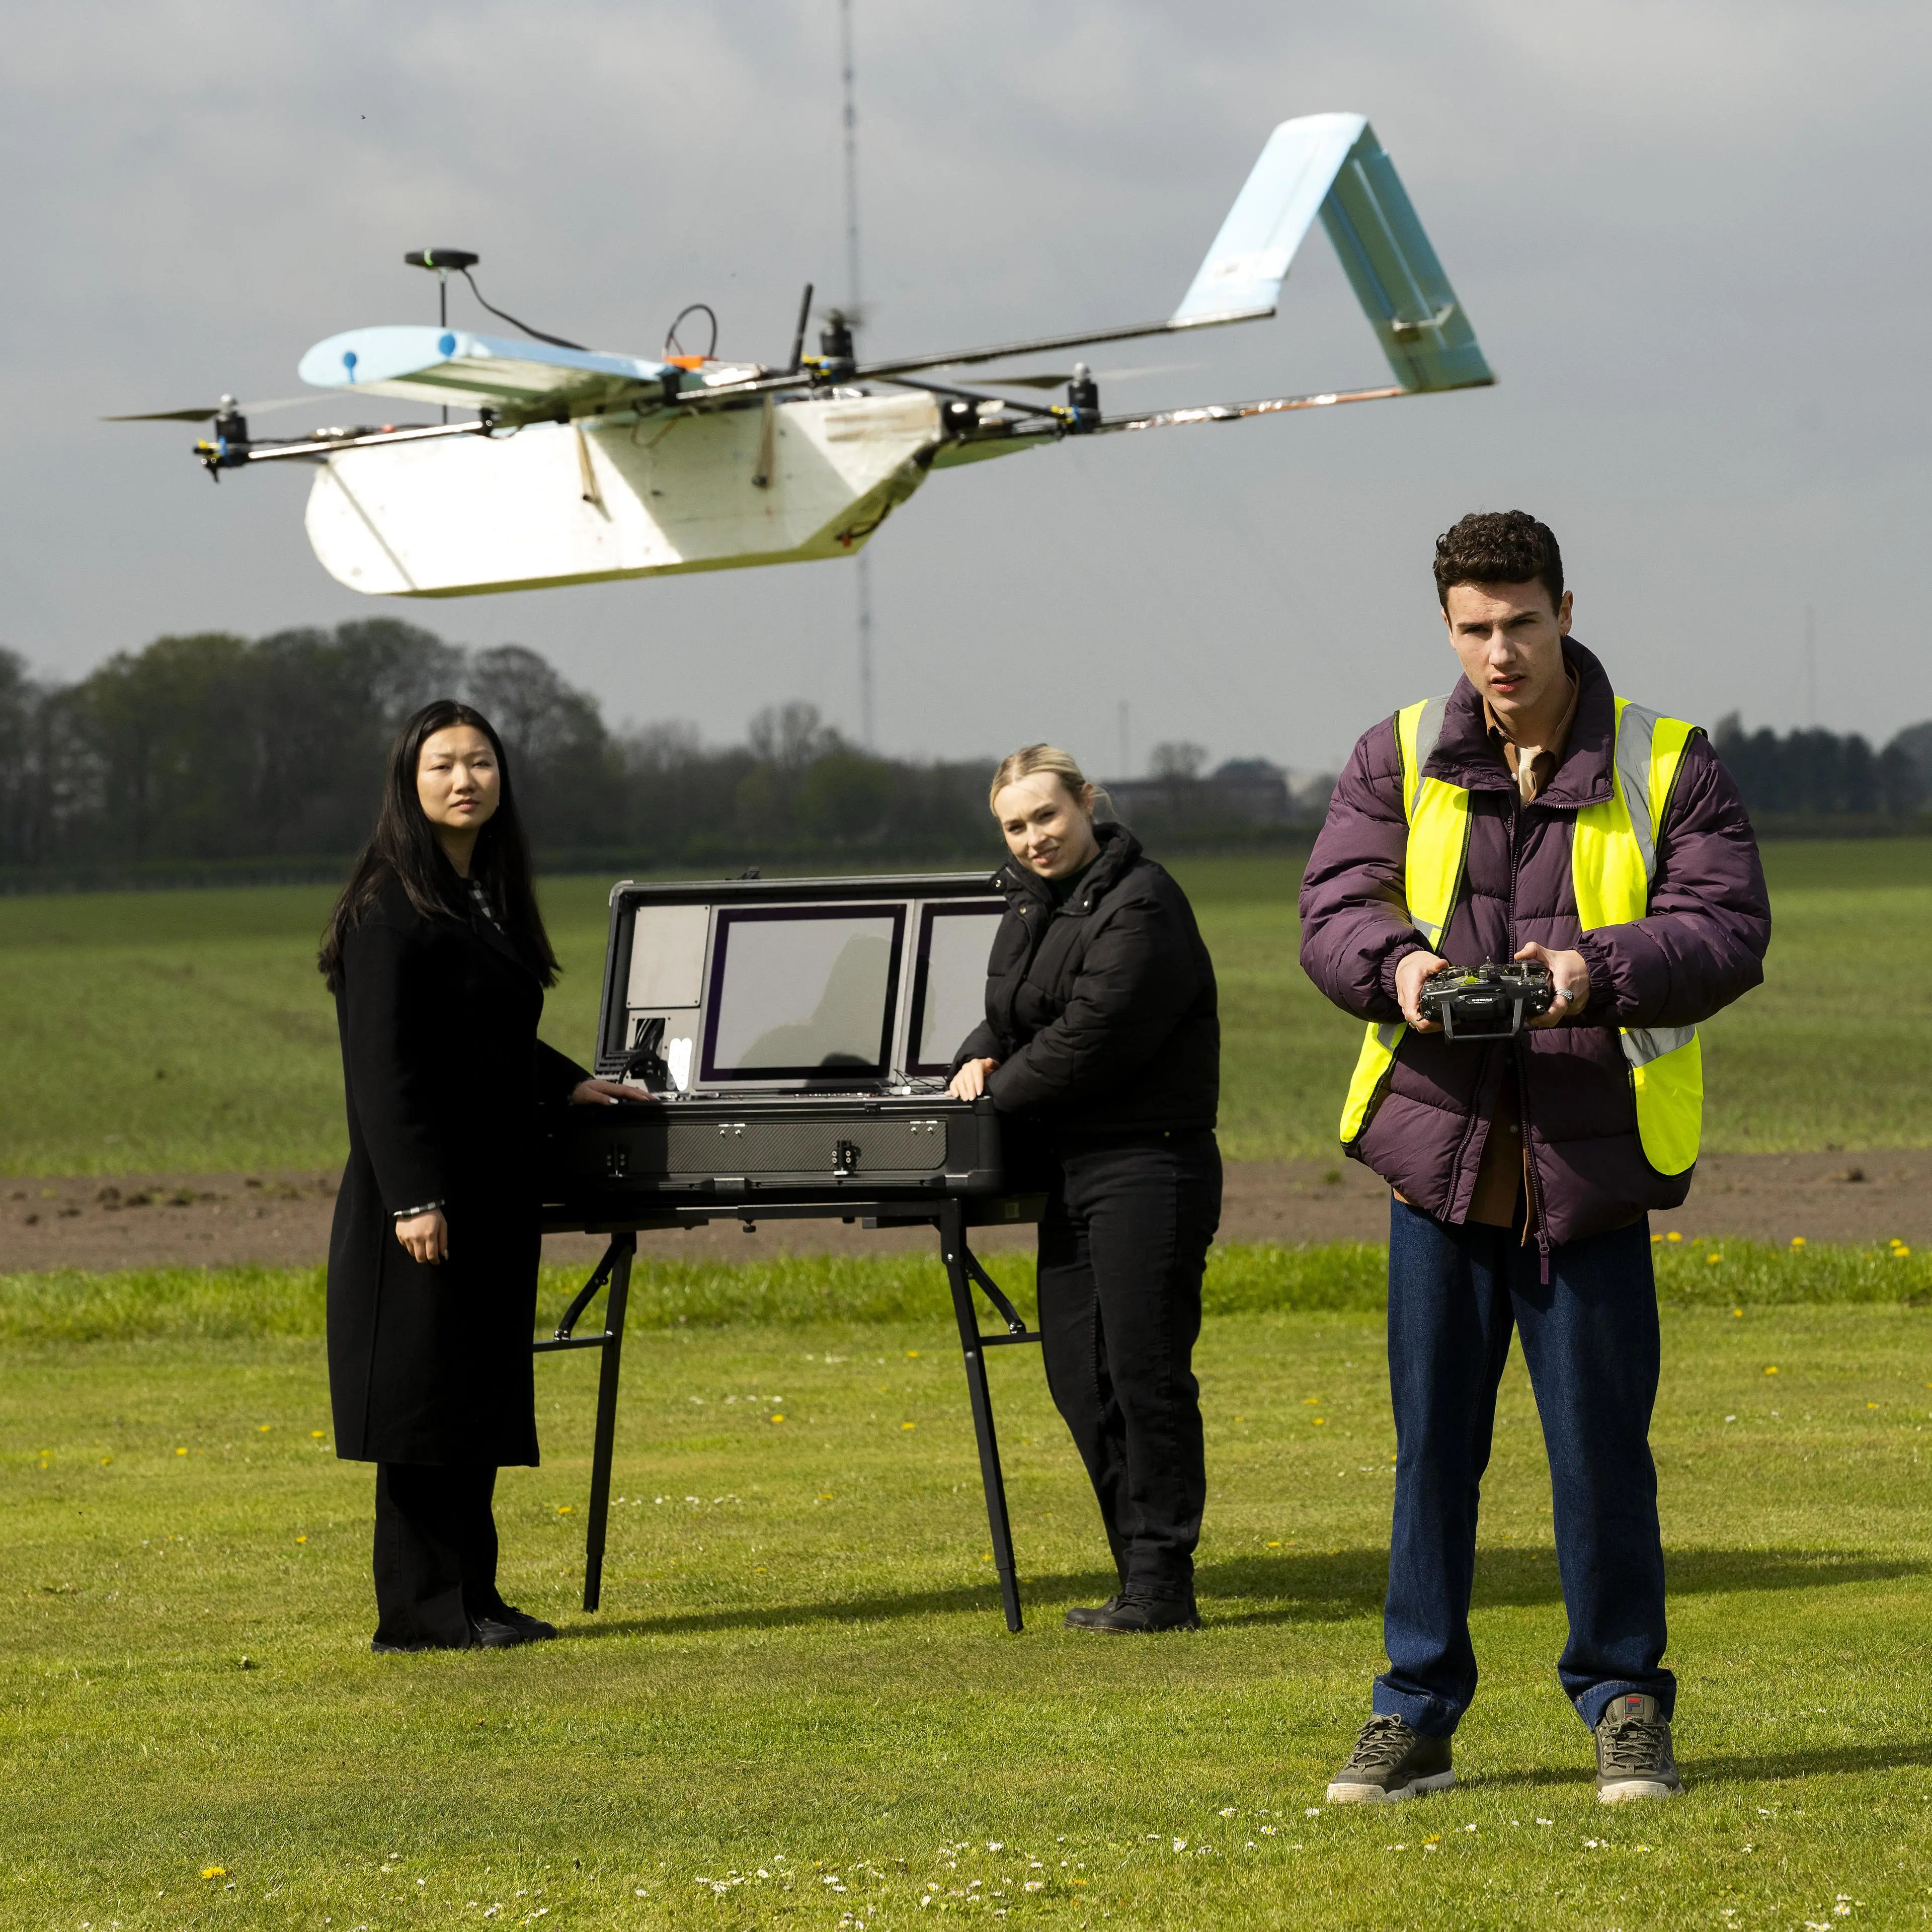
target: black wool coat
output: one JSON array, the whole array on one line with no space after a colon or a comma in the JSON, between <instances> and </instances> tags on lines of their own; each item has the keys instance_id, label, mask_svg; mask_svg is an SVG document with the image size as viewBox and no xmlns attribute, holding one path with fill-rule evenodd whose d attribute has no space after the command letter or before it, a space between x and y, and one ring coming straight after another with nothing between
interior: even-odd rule
<instances>
[{"instance_id":1,"label":"black wool coat","mask_svg":"<svg viewBox=\"0 0 1932 1932\"><path fill-rule=\"evenodd\" d=\"M514 943L480 914L424 916L392 880L346 944L338 1004L351 1151L335 1208L328 1276L328 1352L338 1456L349 1460L442 1465L534 1465L538 1462L532 1352L540 1238L535 1160L541 1106L563 1104L586 1072L537 1039L543 986ZM448 1257L436 1267L416 1263L394 1236L395 1213L440 1202L448 1225Z\"/></svg>"},{"instance_id":2,"label":"black wool coat","mask_svg":"<svg viewBox=\"0 0 1932 1932\"><path fill-rule=\"evenodd\" d=\"M1220 1036L1214 968L1184 892L1123 825L1096 825L1102 851L1066 903L1056 907L1048 883L1012 860L998 876L1009 904L989 954L986 1021L962 1046L954 1066L977 1057L1000 1060L987 1086L998 1108L1076 1132L1117 1132L1213 1128L1218 1106Z\"/></svg>"}]
</instances>

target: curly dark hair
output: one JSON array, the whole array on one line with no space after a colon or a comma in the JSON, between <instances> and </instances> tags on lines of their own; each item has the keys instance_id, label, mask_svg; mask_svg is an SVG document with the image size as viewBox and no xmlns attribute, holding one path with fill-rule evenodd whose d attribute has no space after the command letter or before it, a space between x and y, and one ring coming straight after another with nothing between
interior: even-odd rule
<instances>
[{"instance_id":1,"label":"curly dark hair","mask_svg":"<svg viewBox=\"0 0 1932 1932\"><path fill-rule=\"evenodd\" d=\"M1561 605L1564 586L1561 554L1557 539L1548 526L1521 510L1468 514L1436 539L1433 570L1440 599L1445 610L1448 590L1460 584L1521 584L1539 580L1548 591L1552 610Z\"/></svg>"}]
</instances>

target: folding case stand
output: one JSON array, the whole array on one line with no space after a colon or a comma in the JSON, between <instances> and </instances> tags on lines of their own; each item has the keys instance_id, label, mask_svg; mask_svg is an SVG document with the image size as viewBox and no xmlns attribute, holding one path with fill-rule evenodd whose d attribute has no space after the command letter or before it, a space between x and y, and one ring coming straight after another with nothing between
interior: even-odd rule
<instances>
[{"instance_id":1,"label":"folding case stand","mask_svg":"<svg viewBox=\"0 0 1932 1932\"><path fill-rule=\"evenodd\" d=\"M1040 1342L976 1256L967 1238L970 1225L1010 1225L1038 1220L1042 1203L1038 1196L994 1198L860 1201L843 1197L820 1203L747 1203L740 1216L748 1227L760 1220L838 1219L873 1227L932 1226L936 1229L950 1286L964 1365L994 1554L1007 1628L1016 1634L1023 1628L1010 1523L983 1352L988 1348ZM688 1211L670 1210L637 1217L622 1227L602 1222L587 1230L575 1220L546 1223L545 1231L608 1233L610 1241L598 1265L567 1309L553 1336L533 1343L536 1354L589 1347L602 1350L588 1511L583 1606L586 1612L598 1609L605 1549L617 1398L631 1270L639 1232L686 1226L725 1216L715 1204ZM574 1328L599 1290L608 1286L605 1322L602 1333L578 1336ZM976 1285L1006 1323L1006 1333L982 1334L971 1292Z\"/></svg>"}]
</instances>

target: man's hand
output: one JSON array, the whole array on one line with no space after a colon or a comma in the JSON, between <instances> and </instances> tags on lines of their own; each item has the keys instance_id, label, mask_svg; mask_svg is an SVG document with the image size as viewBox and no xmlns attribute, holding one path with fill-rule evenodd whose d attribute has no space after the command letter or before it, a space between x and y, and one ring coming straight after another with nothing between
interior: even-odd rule
<instances>
[{"instance_id":1,"label":"man's hand","mask_svg":"<svg viewBox=\"0 0 1932 1932\"><path fill-rule=\"evenodd\" d=\"M965 1100L977 1100L985 1092L986 1078L1001 1064L995 1059L983 1058L970 1060L964 1063L953 1077L946 1091L952 1097Z\"/></svg>"},{"instance_id":2,"label":"man's hand","mask_svg":"<svg viewBox=\"0 0 1932 1932\"><path fill-rule=\"evenodd\" d=\"M608 1104L656 1101L656 1096L647 1090L623 1083L591 1078L578 1084L569 1096L571 1105Z\"/></svg>"},{"instance_id":3,"label":"man's hand","mask_svg":"<svg viewBox=\"0 0 1932 1932\"><path fill-rule=\"evenodd\" d=\"M440 1209L434 1210L394 1222L397 1239L415 1261L422 1264L438 1265L446 1258L448 1252L448 1228L445 1216Z\"/></svg>"},{"instance_id":4,"label":"man's hand","mask_svg":"<svg viewBox=\"0 0 1932 1932\"><path fill-rule=\"evenodd\" d=\"M1589 1004L1591 982L1588 964L1580 953L1574 950L1552 951L1533 942L1520 949L1514 956L1515 961L1540 963L1550 974L1553 983L1552 1004L1544 1013L1526 1020L1526 1028L1538 1030L1553 1028L1580 1014Z\"/></svg>"},{"instance_id":5,"label":"man's hand","mask_svg":"<svg viewBox=\"0 0 1932 1932\"><path fill-rule=\"evenodd\" d=\"M1398 962L1395 977L1396 994L1406 1022L1415 1031L1425 1034L1441 1031L1439 1023L1424 1018L1418 1005L1419 994L1426 980L1450 963L1431 952L1418 950L1406 955Z\"/></svg>"}]
</instances>

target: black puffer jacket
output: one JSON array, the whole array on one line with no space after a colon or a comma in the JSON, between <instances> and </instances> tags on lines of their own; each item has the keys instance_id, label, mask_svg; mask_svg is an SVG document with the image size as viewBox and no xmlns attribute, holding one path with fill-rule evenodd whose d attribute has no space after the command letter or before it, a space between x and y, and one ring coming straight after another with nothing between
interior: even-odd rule
<instances>
[{"instance_id":1,"label":"black puffer jacket","mask_svg":"<svg viewBox=\"0 0 1932 1932\"><path fill-rule=\"evenodd\" d=\"M1000 1061L987 1088L999 1109L1078 1131L1124 1132L1214 1127L1218 1102L1220 1037L1214 970L1185 894L1124 826L1096 825L1102 851L1068 902L1056 908L1047 882L1012 860L998 876L1010 904L989 955L986 1022L962 1046L954 1065L980 1057Z\"/></svg>"}]
</instances>

